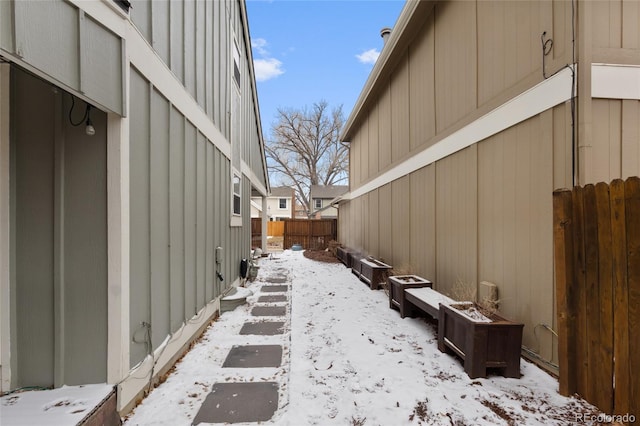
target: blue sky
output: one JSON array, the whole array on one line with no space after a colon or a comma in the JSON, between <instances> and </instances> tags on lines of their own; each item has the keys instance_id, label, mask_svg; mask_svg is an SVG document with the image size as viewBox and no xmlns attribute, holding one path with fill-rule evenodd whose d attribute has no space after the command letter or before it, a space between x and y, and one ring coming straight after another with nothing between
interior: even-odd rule
<instances>
[{"instance_id":1,"label":"blue sky","mask_svg":"<svg viewBox=\"0 0 640 426\"><path fill-rule=\"evenodd\" d=\"M262 124L265 138L270 140L271 126L275 122L278 108L311 108L314 102L326 100L332 109L342 104L345 120L349 115L384 44L379 31L384 27L393 27L404 5L404 0L247 0L247 12L252 43Z\"/></svg>"}]
</instances>

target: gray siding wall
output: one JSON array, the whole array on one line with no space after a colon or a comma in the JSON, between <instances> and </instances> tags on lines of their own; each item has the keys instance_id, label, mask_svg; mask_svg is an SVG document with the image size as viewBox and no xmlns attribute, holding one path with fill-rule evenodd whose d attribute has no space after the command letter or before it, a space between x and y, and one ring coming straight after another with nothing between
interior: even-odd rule
<instances>
[{"instance_id":1,"label":"gray siding wall","mask_svg":"<svg viewBox=\"0 0 640 426\"><path fill-rule=\"evenodd\" d=\"M72 4L65 1L3 1L0 7L0 48L29 64L39 71L59 82L60 85L84 94L106 109L118 113L123 113L123 40L91 18Z\"/></svg>"},{"instance_id":2,"label":"gray siding wall","mask_svg":"<svg viewBox=\"0 0 640 426\"><path fill-rule=\"evenodd\" d=\"M177 110L136 70L131 71L131 116L130 135L131 187L130 197L131 219L131 280L130 331L133 337L130 361L132 366L141 361L150 349L156 349L168 335L174 332L195 315L209 302L220 295L238 276L240 259L248 255L250 248L250 226L230 227L231 191L231 176L230 161ZM244 178L242 205L244 224L249 224L251 183ZM216 276L215 249L218 245L224 249L224 261L220 271L225 278L221 283ZM142 323L151 324L151 346L147 345L146 330Z\"/></svg>"}]
</instances>

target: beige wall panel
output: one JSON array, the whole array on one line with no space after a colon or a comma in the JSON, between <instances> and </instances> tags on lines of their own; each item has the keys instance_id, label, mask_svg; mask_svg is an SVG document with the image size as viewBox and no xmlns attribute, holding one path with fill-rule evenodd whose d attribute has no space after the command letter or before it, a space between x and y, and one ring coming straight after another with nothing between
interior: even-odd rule
<instances>
[{"instance_id":1,"label":"beige wall panel","mask_svg":"<svg viewBox=\"0 0 640 426\"><path fill-rule=\"evenodd\" d=\"M434 288L451 295L457 281L470 285L477 285L477 145L473 145L436 163L436 235L437 281Z\"/></svg>"},{"instance_id":2,"label":"beige wall panel","mask_svg":"<svg viewBox=\"0 0 640 426\"><path fill-rule=\"evenodd\" d=\"M379 188L378 210L379 212L379 220L378 224L379 232L378 251L369 253L369 254L388 261L393 258L393 250L392 241L393 237L392 232L392 187L391 183Z\"/></svg>"},{"instance_id":3,"label":"beige wall panel","mask_svg":"<svg viewBox=\"0 0 640 426\"><path fill-rule=\"evenodd\" d=\"M621 176L621 115L622 101L618 100L594 99L592 103L593 113L594 116L599 118L592 123L593 135L591 151L592 165L591 170L586 170L587 183L605 182L609 182L613 179Z\"/></svg>"},{"instance_id":4,"label":"beige wall panel","mask_svg":"<svg viewBox=\"0 0 640 426\"><path fill-rule=\"evenodd\" d=\"M369 193L369 209L368 213L369 219L367 231L369 235L368 240L368 245L367 250L371 253L379 253L380 235L379 192L377 189Z\"/></svg>"},{"instance_id":5,"label":"beige wall panel","mask_svg":"<svg viewBox=\"0 0 640 426\"><path fill-rule=\"evenodd\" d=\"M410 221L410 251L409 268L411 273L427 278L433 282L437 282L435 265L436 257L435 212L435 165L433 164L414 172L410 176L410 210L411 214Z\"/></svg>"},{"instance_id":6,"label":"beige wall panel","mask_svg":"<svg viewBox=\"0 0 640 426\"><path fill-rule=\"evenodd\" d=\"M392 198L391 202L392 214L392 220L391 224L393 257L385 259L401 271L410 272L411 268L410 262L411 244L411 213L410 209L411 203L411 184L410 176L407 175L392 182Z\"/></svg>"},{"instance_id":7,"label":"beige wall panel","mask_svg":"<svg viewBox=\"0 0 640 426\"><path fill-rule=\"evenodd\" d=\"M392 127L391 122L391 100L389 88L385 87L380 96L378 105L379 105L378 121L379 125L379 158L379 170L383 170L385 168L391 163L392 154L391 139L392 141L391 131Z\"/></svg>"},{"instance_id":8,"label":"beige wall panel","mask_svg":"<svg viewBox=\"0 0 640 426\"><path fill-rule=\"evenodd\" d=\"M571 44L572 36L571 29L572 3L565 0L553 0L552 3L553 18L552 33L547 32L548 36L552 37L554 41L554 45L552 50L553 58L559 58L566 54L571 54Z\"/></svg>"},{"instance_id":9,"label":"beige wall panel","mask_svg":"<svg viewBox=\"0 0 640 426\"><path fill-rule=\"evenodd\" d=\"M622 134L621 149L622 153L621 166L622 173L621 177L625 179L631 176L640 176L640 101L630 100L622 100Z\"/></svg>"},{"instance_id":10,"label":"beige wall panel","mask_svg":"<svg viewBox=\"0 0 640 426\"><path fill-rule=\"evenodd\" d=\"M541 66L540 55L541 50L540 35L544 30L550 32L551 28L546 28L542 23L542 11L551 7L550 2L526 1L483 1L477 3L478 59L478 101L480 105L491 99L530 74Z\"/></svg>"},{"instance_id":11,"label":"beige wall panel","mask_svg":"<svg viewBox=\"0 0 640 426\"><path fill-rule=\"evenodd\" d=\"M573 186L572 153L571 107L569 102L557 106L553 110L553 168L553 189L566 188L570 188Z\"/></svg>"},{"instance_id":12,"label":"beige wall panel","mask_svg":"<svg viewBox=\"0 0 640 426\"><path fill-rule=\"evenodd\" d=\"M360 176L359 181L362 182L366 181L370 177L368 163L369 165L369 152L371 148L369 144L368 125L368 119L365 119L359 129L358 134L358 142L360 155L358 163L359 163L359 172Z\"/></svg>"},{"instance_id":13,"label":"beige wall panel","mask_svg":"<svg viewBox=\"0 0 640 426\"><path fill-rule=\"evenodd\" d=\"M640 48L640 25L637 24L640 22L640 3L636 0L622 0L622 48L635 49Z\"/></svg>"},{"instance_id":14,"label":"beige wall panel","mask_svg":"<svg viewBox=\"0 0 640 426\"><path fill-rule=\"evenodd\" d=\"M478 259L479 281L490 281L498 286L501 311L505 316L526 323L523 344L534 349L539 347L545 359L552 359L553 341L551 334L539 334L537 340L533 333L535 325L541 323L553 324L554 314L552 211L551 198L553 181L552 172L553 166L552 115L550 111L479 144L478 151Z\"/></svg>"},{"instance_id":15,"label":"beige wall panel","mask_svg":"<svg viewBox=\"0 0 640 426\"><path fill-rule=\"evenodd\" d=\"M351 215L351 202L340 203L338 222L338 241L342 244L350 248L352 245L349 232L349 222Z\"/></svg>"},{"instance_id":16,"label":"beige wall panel","mask_svg":"<svg viewBox=\"0 0 640 426\"><path fill-rule=\"evenodd\" d=\"M368 134L369 138L368 143L368 155L369 165L368 163L369 171L368 176L375 176L379 169L379 122L378 124L379 116L378 114L379 108L377 104L369 111L368 126Z\"/></svg>"},{"instance_id":17,"label":"beige wall panel","mask_svg":"<svg viewBox=\"0 0 640 426\"><path fill-rule=\"evenodd\" d=\"M360 161L360 152L362 148L360 141L359 133L356 133L350 145L350 174L351 188L357 188L361 184L360 175L360 170L361 166Z\"/></svg>"},{"instance_id":18,"label":"beige wall panel","mask_svg":"<svg viewBox=\"0 0 640 426\"><path fill-rule=\"evenodd\" d=\"M359 224L359 232L361 236L362 245L367 251L370 243L369 226L370 218L369 211L370 213L369 200L369 194L365 194L358 199L361 201L362 211L361 220Z\"/></svg>"},{"instance_id":19,"label":"beige wall panel","mask_svg":"<svg viewBox=\"0 0 640 426\"><path fill-rule=\"evenodd\" d=\"M409 117L409 80L408 57L405 55L392 75L390 87L391 93L391 120L392 124L391 129L392 134L391 141L392 157L391 159L393 163L408 154L410 146L409 139L409 130L410 126Z\"/></svg>"},{"instance_id":20,"label":"beige wall panel","mask_svg":"<svg viewBox=\"0 0 640 426\"><path fill-rule=\"evenodd\" d=\"M437 113L436 126L438 132L448 128L476 108L477 83L476 12L475 3L464 1L438 2L435 7L435 77L436 109Z\"/></svg>"},{"instance_id":21,"label":"beige wall panel","mask_svg":"<svg viewBox=\"0 0 640 426\"><path fill-rule=\"evenodd\" d=\"M430 15L423 30L409 47L409 113L410 135L410 151L423 145L435 135L435 123L434 52L434 38L433 15Z\"/></svg>"},{"instance_id":22,"label":"beige wall panel","mask_svg":"<svg viewBox=\"0 0 640 426\"><path fill-rule=\"evenodd\" d=\"M591 22L592 34L592 42L594 47L608 47L617 48L621 47L622 37L622 4L620 0L592 0L591 3L593 14L593 22Z\"/></svg>"},{"instance_id":23,"label":"beige wall panel","mask_svg":"<svg viewBox=\"0 0 640 426\"><path fill-rule=\"evenodd\" d=\"M166 64L169 64L170 44L170 27L169 23L170 17L170 1L157 1L149 4L152 10L152 21L151 30L152 38L151 42L154 49ZM138 6L139 2L137 2L132 9L133 12Z\"/></svg>"}]
</instances>

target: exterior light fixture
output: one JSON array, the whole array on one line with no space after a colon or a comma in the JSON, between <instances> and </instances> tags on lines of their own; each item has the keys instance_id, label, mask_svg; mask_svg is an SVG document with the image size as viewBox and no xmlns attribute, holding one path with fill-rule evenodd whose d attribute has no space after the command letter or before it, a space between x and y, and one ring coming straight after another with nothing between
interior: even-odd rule
<instances>
[{"instance_id":1,"label":"exterior light fixture","mask_svg":"<svg viewBox=\"0 0 640 426\"><path fill-rule=\"evenodd\" d=\"M77 122L73 122L72 113L74 109L75 105L75 96L71 95L72 103L69 113L69 121L71 125L75 127L79 126L84 123L86 127L85 128L85 133L89 136L95 135L96 131L91 119L90 115L92 106L87 102L85 112L81 120Z\"/></svg>"}]
</instances>

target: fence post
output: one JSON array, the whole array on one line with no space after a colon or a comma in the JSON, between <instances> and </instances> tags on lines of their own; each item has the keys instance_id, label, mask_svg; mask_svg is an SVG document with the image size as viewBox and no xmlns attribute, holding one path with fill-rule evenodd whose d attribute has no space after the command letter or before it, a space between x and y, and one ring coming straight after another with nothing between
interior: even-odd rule
<instances>
[{"instance_id":1,"label":"fence post","mask_svg":"<svg viewBox=\"0 0 640 426\"><path fill-rule=\"evenodd\" d=\"M572 217L572 192L566 189L554 191L553 198L554 262L555 266L556 298L558 321L559 388L559 393L566 396L573 394L576 390L575 351L575 340L572 332L575 319L574 301L572 297L573 289L573 240Z\"/></svg>"}]
</instances>

